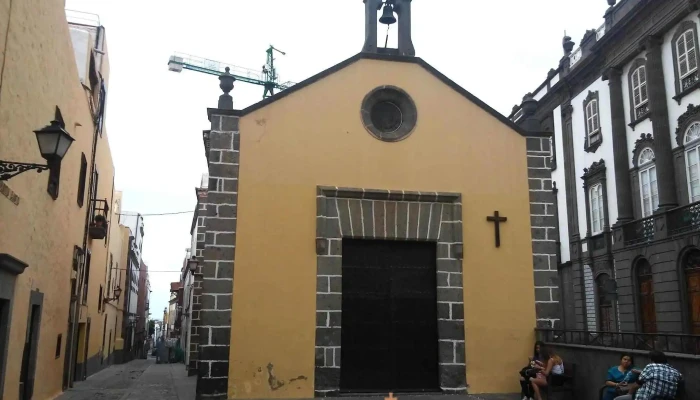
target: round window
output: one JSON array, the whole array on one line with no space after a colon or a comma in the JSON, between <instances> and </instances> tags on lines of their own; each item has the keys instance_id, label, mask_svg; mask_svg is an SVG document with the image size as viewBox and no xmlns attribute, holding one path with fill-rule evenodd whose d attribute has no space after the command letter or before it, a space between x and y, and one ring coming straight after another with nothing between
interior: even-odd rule
<instances>
[{"instance_id":1,"label":"round window","mask_svg":"<svg viewBox=\"0 0 700 400\"><path fill-rule=\"evenodd\" d=\"M382 86L375 89L365 96L362 104L361 113L363 123L368 132L379 140L391 142L405 139L414 130L417 120L417 112L415 104L408 94L399 88L391 86Z\"/></svg>"},{"instance_id":2,"label":"round window","mask_svg":"<svg viewBox=\"0 0 700 400\"><path fill-rule=\"evenodd\" d=\"M383 133L390 133L395 131L402 125L402 114L400 108L392 102L388 101L382 101L375 104L370 111L370 115L373 126Z\"/></svg>"}]
</instances>

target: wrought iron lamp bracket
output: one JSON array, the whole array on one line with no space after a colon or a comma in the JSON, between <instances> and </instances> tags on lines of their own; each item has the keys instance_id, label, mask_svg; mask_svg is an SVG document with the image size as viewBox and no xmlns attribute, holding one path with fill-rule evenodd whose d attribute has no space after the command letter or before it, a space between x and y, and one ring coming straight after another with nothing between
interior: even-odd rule
<instances>
[{"instance_id":1,"label":"wrought iron lamp bracket","mask_svg":"<svg viewBox=\"0 0 700 400\"><path fill-rule=\"evenodd\" d=\"M49 165L45 165L30 163L25 163L8 161L0 160L0 181L8 180L13 177L18 175L24 172L35 169L38 173L49 169Z\"/></svg>"}]
</instances>

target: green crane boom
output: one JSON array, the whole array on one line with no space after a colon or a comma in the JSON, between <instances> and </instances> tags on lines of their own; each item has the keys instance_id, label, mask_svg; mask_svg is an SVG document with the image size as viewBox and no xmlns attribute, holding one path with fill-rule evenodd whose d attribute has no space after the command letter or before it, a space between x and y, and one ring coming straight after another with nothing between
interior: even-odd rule
<instances>
[{"instance_id":1,"label":"green crane boom","mask_svg":"<svg viewBox=\"0 0 700 400\"><path fill-rule=\"evenodd\" d=\"M236 66L231 64L208 59L181 53L176 53L170 57L168 64L169 70L178 73L185 69L218 76L224 73L225 67L229 68L229 73L234 76L236 80L253 84L259 85L264 87L263 99L273 95L275 89L284 90L295 84L292 82L281 82L274 66L274 50L284 55L285 53L275 48L271 45L267 51L267 63L262 67L262 72L258 72L251 69Z\"/></svg>"}]
</instances>

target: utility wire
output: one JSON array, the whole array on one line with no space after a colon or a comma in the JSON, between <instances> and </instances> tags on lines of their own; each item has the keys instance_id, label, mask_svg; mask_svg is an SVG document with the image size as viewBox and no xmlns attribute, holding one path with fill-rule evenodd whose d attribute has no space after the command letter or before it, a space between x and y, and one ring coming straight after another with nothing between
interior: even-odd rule
<instances>
[{"instance_id":1,"label":"utility wire","mask_svg":"<svg viewBox=\"0 0 700 400\"><path fill-rule=\"evenodd\" d=\"M175 272L180 273L183 271L179 270L148 270L147 273L158 272L162 272L173 273ZM118 268L112 268L112 270L127 271L130 269Z\"/></svg>"},{"instance_id":2,"label":"utility wire","mask_svg":"<svg viewBox=\"0 0 700 400\"><path fill-rule=\"evenodd\" d=\"M124 216L140 216L144 217L149 216L161 216L174 215L192 213L195 211L181 211L179 212L174 212L158 213L144 214L128 212L126 213L117 213L117 215Z\"/></svg>"}]
</instances>

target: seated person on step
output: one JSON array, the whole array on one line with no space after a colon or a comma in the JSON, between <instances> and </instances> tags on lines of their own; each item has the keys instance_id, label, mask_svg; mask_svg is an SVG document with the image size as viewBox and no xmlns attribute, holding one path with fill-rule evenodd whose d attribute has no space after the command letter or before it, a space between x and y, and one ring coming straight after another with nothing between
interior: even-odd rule
<instances>
[{"instance_id":1,"label":"seated person on step","mask_svg":"<svg viewBox=\"0 0 700 400\"><path fill-rule=\"evenodd\" d=\"M629 384L629 394L618 397L614 400L674 400L678 390L678 386L684 377L674 368L669 365L666 355L659 351L652 351L648 354L651 361L641 372L636 383Z\"/></svg>"},{"instance_id":2,"label":"seated person on step","mask_svg":"<svg viewBox=\"0 0 700 400\"><path fill-rule=\"evenodd\" d=\"M614 400L616 397L626 393L630 387L629 384L636 382L638 376L641 372L633 367L634 360L632 356L624 353L621 357L619 365L611 367L608 372L605 384L606 388L603 392L602 400Z\"/></svg>"},{"instance_id":3,"label":"seated person on step","mask_svg":"<svg viewBox=\"0 0 700 400\"><path fill-rule=\"evenodd\" d=\"M533 390L530 381L531 379L535 378L539 369L534 368L538 365L543 368L545 365L542 361L541 350L544 346L544 342L538 341L534 344L533 356L529 358L528 365L520 371L520 375L521 395L523 400L531 400L534 396Z\"/></svg>"},{"instance_id":4,"label":"seated person on step","mask_svg":"<svg viewBox=\"0 0 700 400\"><path fill-rule=\"evenodd\" d=\"M542 358L545 363L544 366L539 364L534 367L539 370L535 379L531 379L531 384L534 392L535 392L535 400L542 400L540 390L548 385L547 377L551 374L552 376L552 383L555 387L563 384L564 365L561 357L545 347L542 351Z\"/></svg>"}]
</instances>

